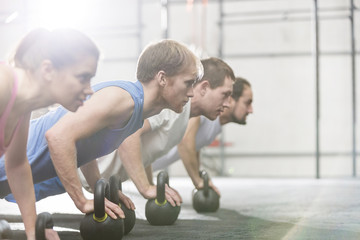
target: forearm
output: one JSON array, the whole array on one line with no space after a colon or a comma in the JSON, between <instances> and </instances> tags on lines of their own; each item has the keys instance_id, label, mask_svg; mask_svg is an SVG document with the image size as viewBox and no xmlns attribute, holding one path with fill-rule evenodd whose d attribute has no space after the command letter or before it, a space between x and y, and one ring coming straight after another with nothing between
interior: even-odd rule
<instances>
[{"instance_id":1,"label":"forearm","mask_svg":"<svg viewBox=\"0 0 360 240\"><path fill-rule=\"evenodd\" d=\"M101 177L97 162L98 161L94 160L90 162L82 166L81 165L81 170L88 184L92 190L93 193L94 191L95 185L96 183Z\"/></svg>"},{"instance_id":2,"label":"forearm","mask_svg":"<svg viewBox=\"0 0 360 240\"><path fill-rule=\"evenodd\" d=\"M200 124L200 117L195 117L190 119L184 136L182 140L178 145L178 149L180 157L187 171L189 176L191 177L192 181L196 188L202 185L202 180L199 175L199 164L198 153L196 149L196 137Z\"/></svg>"},{"instance_id":3,"label":"forearm","mask_svg":"<svg viewBox=\"0 0 360 240\"><path fill-rule=\"evenodd\" d=\"M25 227L26 234L28 239L35 239L35 225L36 219L35 198L32 174L30 166L26 156L26 149L28 132L29 124L30 114L24 115L23 123L20 127L18 133L14 137L10 145L7 150L5 157L5 168L10 188L18 204L23 220Z\"/></svg>"},{"instance_id":4,"label":"forearm","mask_svg":"<svg viewBox=\"0 0 360 240\"><path fill-rule=\"evenodd\" d=\"M49 130L46 134L47 139L50 153L56 172L62 183L65 189L74 202L77 208L81 211L83 211L82 207L86 201L86 199L82 191L82 186L77 173L76 149L74 140L62 138L59 134L54 133Z\"/></svg>"},{"instance_id":5,"label":"forearm","mask_svg":"<svg viewBox=\"0 0 360 240\"><path fill-rule=\"evenodd\" d=\"M186 170L192 181L195 187L197 188L202 184L202 180L200 176L199 175L199 170L200 166L199 161L199 155L195 148L196 147L192 147L180 145L178 146L179 152L179 154Z\"/></svg>"},{"instance_id":6,"label":"forearm","mask_svg":"<svg viewBox=\"0 0 360 240\"><path fill-rule=\"evenodd\" d=\"M150 164L147 168L146 166L146 169L145 169L148 181L151 185L154 185L153 180L153 176L152 171L153 173L152 167Z\"/></svg>"},{"instance_id":7,"label":"forearm","mask_svg":"<svg viewBox=\"0 0 360 240\"><path fill-rule=\"evenodd\" d=\"M141 194L145 197L145 192L149 189L151 185L148 180L142 161L141 148L141 141L139 136L132 135L123 142L118 149L118 153L125 169L129 177L134 183Z\"/></svg>"},{"instance_id":8,"label":"forearm","mask_svg":"<svg viewBox=\"0 0 360 240\"><path fill-rule=\"evenodd\" d=\"M141 148L142 142L142 136L148 132L152 130L149 121L145 120L143 128L139 130L124 141L118 149L118 153L123 165L128 175L132 180L136 186L138 190L143 197L147 199L151 199L156 198L156 186L148 179L142 160L142 152ZM168 202L173 206L180 205L182 201L180 196L177 191L173 189L166 185L165 190L165 195Z\"/></svg>"},{"instance_id":9,"label":"forearm","mask_svg":"<svg viewBox=\"0 0 360 240\"><path fill-rule=\"evenodd\" d=\"M19 207L23 221L25 226L26 232L28 239L35 238L35 227L36 217L35 198L33 182L32 178L31 169L28 161L23 161L22 163L16 166L12 166L11 164L6 164L6 169L8 181L12 192Z\"/></svg>"}]
</instances>

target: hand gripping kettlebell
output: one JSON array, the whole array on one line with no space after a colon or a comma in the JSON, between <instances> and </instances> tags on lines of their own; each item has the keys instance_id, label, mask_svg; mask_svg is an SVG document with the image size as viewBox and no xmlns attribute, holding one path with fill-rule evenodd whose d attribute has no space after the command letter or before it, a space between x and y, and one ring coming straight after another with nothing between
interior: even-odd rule
<instances>
[{"instance_id":1,"label":"hand gripping kettlebell","mask_svg":"<svg viewBox=\"0 0 360 240\"><path fill-rule=\"evenodd\" d=\"M0 220L0 239L12 239L13 234L9 224L6 220Z\"/></svg>"},{"instance_id":2,"label":"hand gripping kettlebell","mask_svg":"<svg viewBox=\"0 0 360 240\"><path fill-rule=\"evenodd\" d=\"M169 178L167 172L161 171L157 177L157 194L156 199L149 199L146 204L145 215L148 221L152 225L170 225L174 223L177 219L181 208L178 206L173 207L170 203L168 203L165 197L165 186L166 182L169 186Z\"/></svg>"},{"instance_id":3,"label":"hand gripping kettlebell","mask_svg":"<svg viewBox=\"0 0 360 240\"><path fill-rule=\"evenodd\" d=\"M116 175L112 175L109 180L110 188L110 199L113 203L118 204L123 211L125 215L124 224L124 235L127 235L133 228L135 224L136 218L135 211L127 208L124 203L120 200L118 193L118 190L122 191L122 186L120 178Z\"/></svg>"},{"instance_id":4,"label":"hand gripping kettlebell","mask_svg":"<svg viewBox=\"0 0 360 240\"><path fill-rule=\"evenodd\" d=\"M36 221L36 229L35 227L36 233L35 231L36 240L46 240L45 231L45 229L52 229L54 225L53 223L52 216L51 214L47 212L43 212L43 213L38 214Z\"/></svg>"},{"instance_id":5,"label":"hand gripping kettlebell","mask_svg":"<svg viewBox=\"0 0 360 240\"><path fill-rule=\"evenodd\" d=\"M98 240L102 239L111 240L119 240L123 238L124 232L124 226L123 219L119 218L113 219L106 214L105 209L105 196L109 199L110 191L108 182L104 179L99 179L95 185L94 198L94 213L90 213L86 214L80 225L80 231L81 235L84 240Z\"/></svg>"},{"instance_id":6,"label":"hand gripping kettlebell","mask_svg":"<svg viewBox=\"0 0 360 240\"><path fill-rule=\"evenodd\" d=\"M204 187L198 190L195 189L194 193L193 194L193 208L198 212L216 212L219 207L219 195L210 187L209 186L209 178L207 173L204 169L203 171L200 171L200 175L203 180L204 183Z\"/></svg>"}]
</instances>

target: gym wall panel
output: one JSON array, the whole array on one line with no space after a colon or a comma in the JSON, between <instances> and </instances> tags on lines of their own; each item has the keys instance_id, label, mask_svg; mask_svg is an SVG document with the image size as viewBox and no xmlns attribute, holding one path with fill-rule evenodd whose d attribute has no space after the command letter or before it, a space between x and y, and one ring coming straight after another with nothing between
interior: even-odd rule
<instances>
[{"instance_id":1,"label":"gym wall panel","mask_svg":"<svg viewBox=\"0 0 360 240\"><path fill-rule=\"evenodd\" d=\"M227 15L223 25L223 58L234 69L235 75L245 77L251 82L254 93L254 113L249 115L245 126L230 124L224 127L225 142L233 144L225 149L225 173L230 176L255 177L269 176L274 177L315 177L316 101L314 49L314 27L311 21L313 5L313 0L274 1L224 1L224 11ZM326 19L335 16L345 16L349 10L338 11L320 11L319 35L320 51L320 128L321 176L328 177L351 176L352 128L352 94L350 44L350 22L348 18ZM75 12L71 9L59 11L56 15L60 15L65 22L75 16L79 19L73 22L73 27L79 28L93 38L102 52L97 74L92 83L118 79L135 80L136 61L141 49L149 43L164 38L161 19L161 2L143 0L140 11L138 1L128 0L88 0L81 10ZM218 56L221 33L219 26L219 5L217 1L209 1L206 7L196 0L191 9L185 3L169 3L168 14L168 37L182 42L194 50L201 57ZM35 26L34 16L42 1L24 1L11 1L16 8L21 2L21 13L27 9L28 13L11 24L0 24L0 55L2 59L27 30ZM319 9L348 8L350 1L336 0L319 0ZM355 11L355 38L357 51L360 52L360 11ZM204 149L213 155L216 166L220 165L219 148ZM356 89L360 94L359 75L359 54L357 54ZM184 173L180 163L170 169L180 175ZM358 153L360 148L360 127L356 131ZM360 102L357 97L356 115L359 123ZM355 6L360 7L360 0L355 0ZM3 3L0 10L6 10ZM356 171L360 173L359 162Z\"/></svg>"},{"instance_id":2,"label":"gym wall panel","mask_svg":"<svg viewBox=\"0 0 360 240\"><path fill-rule=\"evenodd\" d=\"M300 58L276 58L233 60L229 61L230 65L239 67L235 69L236 74L244 77L248 79L252 85L254 96L253 109L254 113L249 115L247 119L247 125L241 126L234 124L229 124L224 126L224 132L226 141L233 143L233 146L226 149L226 152L236 153L251 152L288 152L311 151L314 149L315 113L315 105L314 107L315 96L312 65L312 59L307 57Z\"/></svg>"}]
</instances>

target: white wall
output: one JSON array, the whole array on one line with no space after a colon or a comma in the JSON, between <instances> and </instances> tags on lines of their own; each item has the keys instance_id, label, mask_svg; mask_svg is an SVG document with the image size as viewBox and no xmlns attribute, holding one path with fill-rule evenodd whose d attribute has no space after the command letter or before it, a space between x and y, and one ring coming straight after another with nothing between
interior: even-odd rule
<instances>
[{"instance_id":1,"label":"white wall","mask_svg":"<svg viewBox=\"0 0 360 240\"><path fill-rule=\"evenodd\" d=\"M273 177L315 177L315 118L316 102L314 58L309 53L313 51L314 34L313 23L309 21L290 21L295 18L310 18L313 5L312 0L224 1L224 13L309 9L308 13L303 13L288 15L289 21L271 21L280 18L283 14L252 16L239 15L225 20L223 40L223 57L233 68L236 74L246 78L252 83L254 94L254 114L248 117L248 123L245 127L231 124L224 127L225 141L233 144L226 148L225 174L229 176L256 177L268 176ZM88 33L95 41L103 53L94 82L118 79L135 80L136 59L139 54L139 42L137 36L126 36L122 33L136 33L138 22L138 2L133 0L90 0L86 1L53 1L58 8L52 15L61 15L64 23L76 18L70 25ZM332 152L352 153L352 106L351 63L349 55L321 55L320 60L320 115L320 149L325 155ZM169 9L169 37L189 45L200 55L204 57L219 55L219 4L215 1L210 1L206 7L196 2L190 11L185 3L171 3ZM5 19L7 13L20 8L20 16L11 24L0 23L0 57L4 57L17 40L29 29L50 22L37 20L40 13L35 10L46 6L45 1L35 0L2 0L0 8L0 22ZM320 12L320 49L322 53L350 51L350 25L348 19L322 19L325 17L348 14L348 10L339 12ZM160 1L143 1L141 18L142 22L142 46L162 38ZM352 160L350 155L322 156L321 161L321 177L352 176ZM335 7L349 7L350 1L340 0L319 0L319 10ZM357 52L360 47L360 13L356 10L355 21ZM269 20L256 23L230 24L231 20L261 20L265 18ZM184 171L180 163L169 169L173 174L183 175ZM300 56L279 56L269 57L265 54L306 53ZM357 90L360 94L359 84L360 65L357 58ZM217 156L219 149L207 148L205 152ZM360 149L360 129L356 133L358 140L356 148ZM220 163L219 157L215 157L214 164L218 167ZM72 4L69 8L60 9L66 3ZM360 7L360 0L355 0L356 6ZM360 109L360 104L357 103L357 114ZM80 10L74 10L79 4Z\"/></svg>"}]
</instances>

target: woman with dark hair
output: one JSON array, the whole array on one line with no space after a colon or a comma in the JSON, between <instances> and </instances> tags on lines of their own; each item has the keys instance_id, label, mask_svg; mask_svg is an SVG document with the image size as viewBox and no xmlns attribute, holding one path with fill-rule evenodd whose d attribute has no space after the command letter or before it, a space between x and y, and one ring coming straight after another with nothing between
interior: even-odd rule
<instances>
[{"instance_id":1,"label":"woman with dark hair","mask_svg":"<svg viewBox=\"0 0 360 240\"><path fill-rule=\"evenodd\" d=\"M35 199L31 169L26 154L26 149L31 111L57 103L61 104L70 111L76 111L83 103L87 95L92 95L90 80L96 73L99 56L99 51L95 44L85 35L78 31L70 29L61 29L50 31L43 29L36 29L27 34L21 41L16 50L13 57L8 64L0 64L0 156L5 155L5 170L11 190L19 206L24 223L27 239L35 239L35 224L36 218ZM59 239L57 233L50 229L45 231L49 239Z\"/></svg>"}]
</instances>

